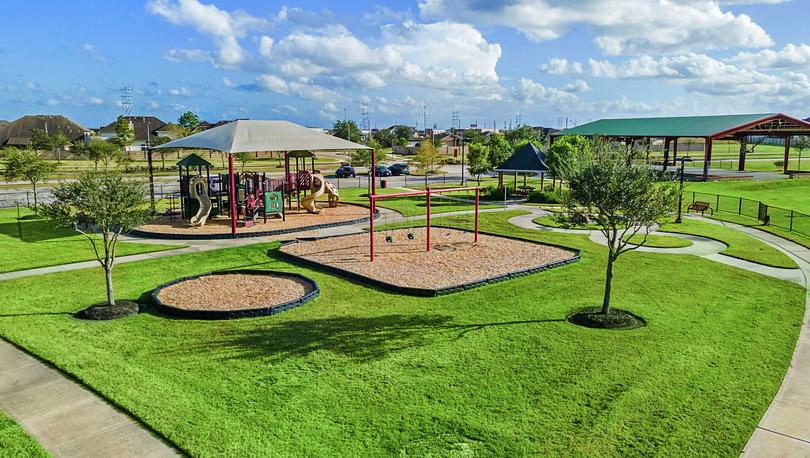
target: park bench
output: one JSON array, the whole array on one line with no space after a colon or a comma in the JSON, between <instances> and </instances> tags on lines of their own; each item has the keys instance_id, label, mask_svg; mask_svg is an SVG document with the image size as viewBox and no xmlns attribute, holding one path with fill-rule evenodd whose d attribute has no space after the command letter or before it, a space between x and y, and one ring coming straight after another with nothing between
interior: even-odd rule
<instances>
[{"instance_id":1,"label":"park bench","mask_svg":"<svg viewBox=\"0 0 810 458\"><path fill-rule=\"evenodd\" d=\"M695 201L688 208L687 212L692 211L700 211L702 216L708 209L712 215L713 214L713 210L708 202L699 201Z\"/></svg>"}]
</instances>

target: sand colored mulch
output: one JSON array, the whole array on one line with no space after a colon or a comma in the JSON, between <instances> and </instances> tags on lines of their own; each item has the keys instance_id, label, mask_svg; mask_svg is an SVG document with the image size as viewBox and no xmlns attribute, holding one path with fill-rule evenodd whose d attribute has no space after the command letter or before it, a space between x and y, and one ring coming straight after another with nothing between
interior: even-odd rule
<instances>
[{"instance_id":1,"label":"sand colored mulch","mask_svg":"<svg viewBox=\"0 0 810 458\"><path fill-rule=\"evenodd\" d=\"M257 223L246 228L241 220L237 223L237 232L241 233L260 232L338 223L355 220L369 216L369 209L361 206L346 204L341 204L337 207L331 209L327 205L320 214L311 214L303 210L299 211L294 209L287 212L285 222L279 217L268 216L267 224L263 222L263 216L260 216ZM172 234L230 234L231 230L230 220L226 217L220 216L209 219L205 225L192 227L189 222L175 215L174 221L168 216L161 216L135 229L146 232Z\"/></svg>"},{"instance_id":2,"label":"sand colored mulch","mask_svg":"<svg viewBox=\"0 0 810 458\"><path fill-rule=\"evenodd\" d=\"M369 234L357 234L289 244L281 247L283 252L401 287L439 289L483 280L497 276L542 266L550 263L575 258L575 252L552 246L490 235L480 234L478 243L473 243L473 233L451 229L433 227L431 231L431 252L426 252L426 228L403 229L375 233L375 261L370 263L369 252ZM394 243L386 243L387 235L394 236ZM415 235L413 241L407 238L409 231Z\"/></svg>"},{"instance_id":3,"label":"sand colored mulch","mask_svg":"<svg viewBox=\"0 0 810 458\"><path fill-rule=\"evenodd\" d=\"M300 298L311 291L310 285L299 279L269 275L226 274L204 276L178 283L162 289L157 297L163 304L184 310L245 310L270 307L288 302Z\"/></svg>"}]
</instances>

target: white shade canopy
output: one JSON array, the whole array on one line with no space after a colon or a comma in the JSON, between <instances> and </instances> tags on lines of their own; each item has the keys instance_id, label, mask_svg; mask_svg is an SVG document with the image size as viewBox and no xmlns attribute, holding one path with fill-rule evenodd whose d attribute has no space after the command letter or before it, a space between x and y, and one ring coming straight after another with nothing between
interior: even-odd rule
<instances>
[{"instance_id":1,"label":"white shade canopy","mask_svg":"<svg viewBox=\"0 0 810 458\"><path fill-rule=\"evenodd\" d=\"M295 151L299 150L314 151L332 151L366 149L370 149L368 146L352 142L286 121L280 120L238 120L221 126L166 143L155 147L155 149L178 148L215 150L231 154L242 152L273 151Z\"/></svg>"}]
</instances>

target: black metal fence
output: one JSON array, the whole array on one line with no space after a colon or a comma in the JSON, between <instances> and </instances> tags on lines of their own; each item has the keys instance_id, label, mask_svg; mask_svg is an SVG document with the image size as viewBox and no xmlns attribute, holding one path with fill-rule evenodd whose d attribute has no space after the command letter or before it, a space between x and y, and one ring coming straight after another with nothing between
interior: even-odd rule
<instances>
[{"instance_id":1,"label":"black metal fence","mask_svg":"<svg viewBox=\"0 0 810 458\"><path fill-rule=\"evenodd\" d=\"M810 237L810 215L793 210L766 204L760 201L739 197L699 192L687 192L683 202L689 207L696 202L706 202L714 213L724 213L742 216L758 220L764 224L794 232L803 236ZM691 194L691 202L688 203L687 194Z\"/></svg>"}]
</instances>

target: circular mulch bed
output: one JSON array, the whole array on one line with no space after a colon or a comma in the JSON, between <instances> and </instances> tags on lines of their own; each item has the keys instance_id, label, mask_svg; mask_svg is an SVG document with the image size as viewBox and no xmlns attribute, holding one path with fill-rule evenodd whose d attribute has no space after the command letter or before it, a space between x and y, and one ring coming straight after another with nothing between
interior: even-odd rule
<instances>
[{"instance_id":1,"label":"circular mulch bed","mask_svg":"<svg viewBox=\"0 0 810 458\"><path fill-rule=\"evenodd\" d=\"M200 319L229 319L270 315L299 306L315 298L319 293L319 288L313 280L298 274L272 271L241 270L237 271L215 272L181 279L162 285L153 291L151 296L155 307L161 312L178 317Z\"/></svg>"},{"instance_id":2,"label":"circular mulch bed","mask_svg":"<svg viewBox=\"0 0 810 458\"><path fill-rule=\"evenodd\" d=\"M617 330L628 330L635 329L646 326L646 322L640 317L624 310L616 309L612 309L606 314L601 313L601 308L585 308L574 313L568 317L568 321L574 324L590 328Z\"/></svg>"},{"instance_id":3,"label":"circular mulch bed","mask_svg":"<svg viewBox=\"0 0 810 458\"><path fill-rule=\"evenodd\" d=\"M122 318L139 313L141 306L139 303L128 301L116 301L116 304L112 306L105 303L94 305L79 311L75 315L76 318L91 320L110 320Z\"/></svg>"}]
</instances>

